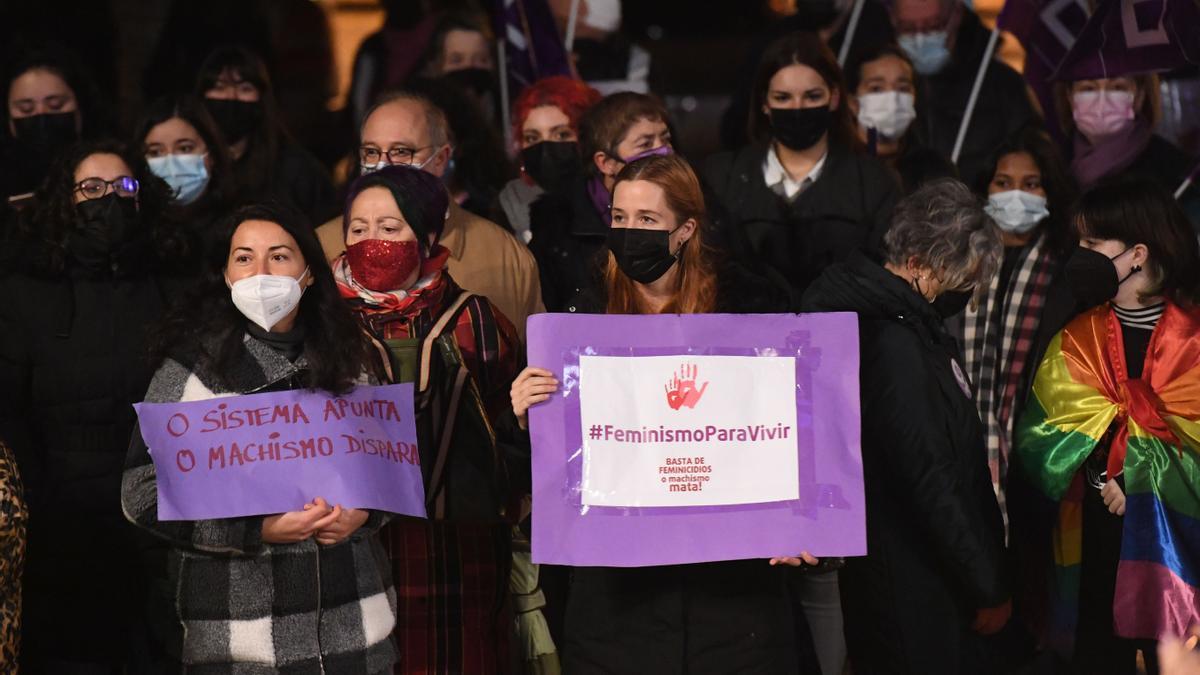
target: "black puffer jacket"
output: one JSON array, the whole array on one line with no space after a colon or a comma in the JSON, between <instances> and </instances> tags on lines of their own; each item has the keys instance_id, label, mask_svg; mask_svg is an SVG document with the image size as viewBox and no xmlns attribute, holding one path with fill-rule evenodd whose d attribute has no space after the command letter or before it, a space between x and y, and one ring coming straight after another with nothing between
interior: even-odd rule
<instances>
[{"instance_id":1,"label":"black puffer jacket","mask_svg":"<svg viewBox=\"0 0 1200 675\"><path fill-rule=\"evenodd\" d=\"M982 427L964 379L953 360L957 350L931 305L902 280L863 255L855 255L846 263L833 266L805 294L802 309L814 312L851 311L859 313L861 351L862 447L867 514L868 556L848 559L840 576L847 641L856 671L948 675L987 672L979 660L980 643L969 628L977 608L1001 605L1010 595L1003 566L1004 534L1000 511L991 487Z\"/></svg>"},{"instance_id":2,"label":"black puffer jacket","mask_svg":"<svg viewBox=\"0 0 1200 675\"><path fill-rule=\"evenodd\" d=\"M816 181L789 203L767 187L762 169L769 147L755 144L734 153L722 153L708 159L702 174L709 194L716 244L726 247L748 267L789 285L797 297L830 264L844 260L852 251L877 246L886 232L899 191L896 181L883 163L831 142L824 165Z\"/></svg>"},{"instance_id":3,"label":"black puffer jacket","mask_svg":"<svg viewBox=\"0 0 1200 675\"><path fill-rule=\"evenodd\" d=\"M24 479L31 514L25 593L23 668L35 673L45 658L122 663L131 637L131 618L142 602L142 575L139 569L140 534L123 518L120 505L121 474L136 416L132 404L142 400L154 369L148 360L147 330L159 317L178 282L157 278L145 268L145 255L96 272L70 267L63 273L51 276L13 271L0 280L0 435L13 447Z\"/></svg>"}]
</instances>

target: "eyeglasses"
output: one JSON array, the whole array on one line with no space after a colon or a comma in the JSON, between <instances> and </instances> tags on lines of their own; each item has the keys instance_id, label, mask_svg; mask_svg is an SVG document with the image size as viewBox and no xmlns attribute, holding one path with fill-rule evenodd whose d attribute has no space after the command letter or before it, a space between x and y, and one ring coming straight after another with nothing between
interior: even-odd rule
<instances>
[{"instance_id":1,"label":"eyeglasses","mask_svg":"<svg viewBox=\"0 0 1200 675\"><path fill-rule=\"evenodd\" d=\"M120 176L110 182L98 177L86 178L76 184L75 190L81 193L88 200L98 199L107 194L109 185L119 197L134 197L139 193L140 185L137 180L129 176Z\"/></svg>"},{"instance_id":2,"label":"eyeglasses","mask_svg":"<svg viewBox=\"0 0 1200 675\"><path fill-rule=\"evenodd\" d=\"M377 164L383 156L387 156L389 164L396 166L403 166L412 165L418 153L436 147L432 145L420 148L393 147L385 152L374 146L360 146L360 160L362 164L369 165Z\"/></svg>"}]
</instances>

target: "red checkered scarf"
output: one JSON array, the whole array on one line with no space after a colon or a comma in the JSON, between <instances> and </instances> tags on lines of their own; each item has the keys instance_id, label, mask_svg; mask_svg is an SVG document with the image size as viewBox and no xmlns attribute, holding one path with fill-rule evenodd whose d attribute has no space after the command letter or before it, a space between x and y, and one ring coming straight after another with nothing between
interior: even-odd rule
<instances>
[{"instance_id":1,"label":"red checkered scarf","mask_svg":"<svg viewBox=\"0 0 1200 675\"><path fill-rule=\"evenodd\" d=\"M349 301L356 310L368 313L391 313L408 314L420 311L425 308L439 305L447 287L445 269L450 253L444 246L434 245L428 256L422 261L419 278L412 288L383 292L369 289L354 279L345 252L332 262L332 266L335 279L340 295Z\"/></svg>"}]
</instances>

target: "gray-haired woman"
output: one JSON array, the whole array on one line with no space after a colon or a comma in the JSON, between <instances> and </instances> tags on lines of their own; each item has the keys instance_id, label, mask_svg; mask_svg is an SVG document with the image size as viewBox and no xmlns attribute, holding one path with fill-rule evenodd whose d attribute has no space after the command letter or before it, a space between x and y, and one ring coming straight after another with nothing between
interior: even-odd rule
<instances>
[{"instance_id":1,"label":"gray-haired woman","mask_svg":"<svg viewBox=\"0 0 1200 675\"><path fill-rule=\"evenodd\" d=\"M859 315L861 348L862 444L867 515L868 556L848 559L840 579L848 651L856 675L879 673L961 674L989 672L979 637L1000 631L1010 615L1009 591L1003 567L1004 532L1000 513L990 482L982 428L952 340L942 326L942 314L959 311L977 288L986 288L1001 253L1000 231L968 188L957 181L943 180L927 184L899 203L884 242L886 251L882 264L860 254L827 269L804 296L803 311L853 311Z\"/></svg>"}]
</instances>

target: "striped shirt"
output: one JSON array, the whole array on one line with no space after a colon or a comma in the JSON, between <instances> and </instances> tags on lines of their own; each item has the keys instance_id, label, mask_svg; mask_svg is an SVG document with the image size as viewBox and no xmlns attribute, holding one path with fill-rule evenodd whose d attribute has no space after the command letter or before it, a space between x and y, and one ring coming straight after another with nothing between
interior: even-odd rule
<instances>
[{"instance_id":1,"label":"striped shirt","mask_svg":"<svg viewBox=\"0 0 1200 675\"><path fill-rule=\"evenodd\" d=\"M1152 306L1131 309L1120 307L1113 303L1112 307L1120 323L1125 327L1152 331L1165 311L1165 303L1160 303Z\"/></svg>"}]
</instances>

